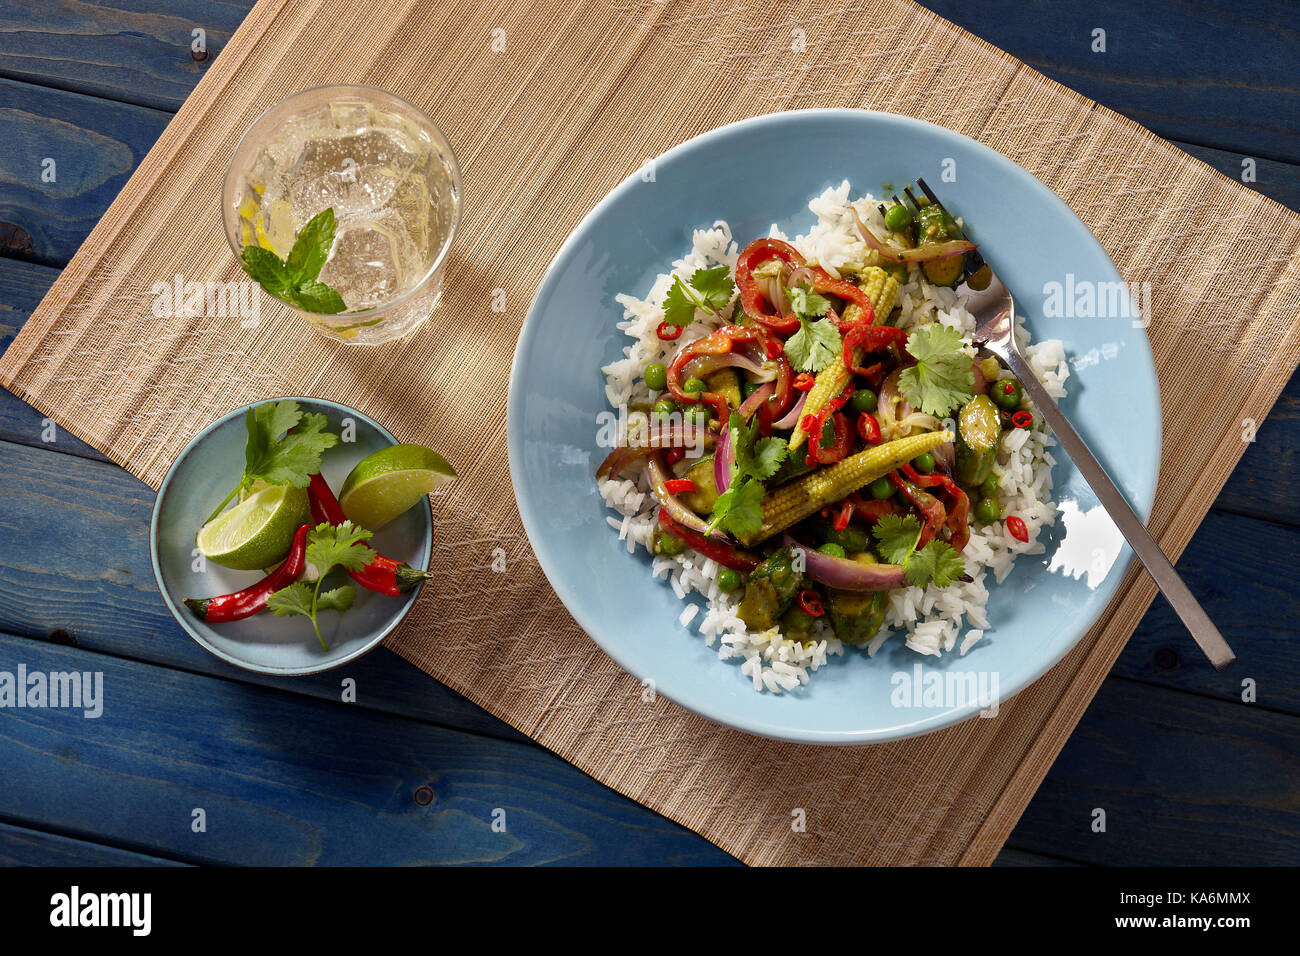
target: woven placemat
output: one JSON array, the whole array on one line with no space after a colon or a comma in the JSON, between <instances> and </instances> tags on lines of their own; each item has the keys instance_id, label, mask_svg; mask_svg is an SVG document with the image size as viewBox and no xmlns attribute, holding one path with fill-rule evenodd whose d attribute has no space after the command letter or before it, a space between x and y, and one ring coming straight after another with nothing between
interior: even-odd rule
<instances>
[{"instance_id":1,"label":"woven placemat","mask_svg":"<svg viewBox=\"0 0 1300 956\"><path fill-rule=\"evenodd\" d=\"M567 233L607 190L669 147L724 122L785 108L859 105L927 119L980 140L1026 167L1065 200L1097 235L1128 281L1151 282L1154 320L1149 330L1163 394L1165 453L1152 530L1171 555L1180 552L1243 451L1242 419L1262 420L1295 367L1300 344L1300 218L906 0L771 5L713 0L577 0L560 10L545 2L260 0L0 362L0 383L155 487L189 436L232 407L277 394L313 394L358 406L407 440L435 444L462 470L435 505L442 582L389 643L397 652L601 780L753 863L989 863L1153 597L1153 585L1131 569L1120 596L1067 659L989 718L896 744L836 749L776 743L724 729L661 699L643 702L640 687L580 632L546 583L524 536L510 490L504 429L505 383L519 327L540 277ZM159 280L225 281L241 277L221 231L218 191L234 144L261 110L301 88L329 82L365 82L394 91L426 109L454 142L464 171L466 203L442 306L431 323L404 342L374 350L336 346L270 305L252 330L231 319L154 319L151 288ZM495 548L503 549L510 574L488 573ZM790 826L796 807L806 811L806 833ZM493 311L494 290L504 290L507 312Z\"/></svg>"}]
</instances>

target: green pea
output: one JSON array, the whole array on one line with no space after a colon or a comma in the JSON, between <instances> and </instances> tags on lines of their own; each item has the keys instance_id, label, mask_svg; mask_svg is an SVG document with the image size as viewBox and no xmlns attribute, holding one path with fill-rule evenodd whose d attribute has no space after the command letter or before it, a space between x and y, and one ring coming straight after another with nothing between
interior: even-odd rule
<instances>
[{"instance_id":1,"label":"green pea","mask_svg":"<svg viewBox=\"0 0 1300 956\"><path fill-rule=\"evenodd\" d=\"M882 477L871 483L870 487L870 492L875 499L880 500L892 498L895 492L895 487L888 477Z\"/></svg>"},{"instance_id":2,"label":"green pea","mask_svg":"<svg viewBox=\"0 0 1300 956\"><path fill-rule=\"evenodd\" d=\"M1012 410L1017 408L1020 404L1023 392L1021 383L1015 378L999 379L990 385L990 394L996 404L1003 409Z\"/></svg>"},{"instance_id":3,"label":"green pea","mask_svg":"<svg viewBox=\"0 0 1300 956\"><path fill-rule=\"evenodd\" d=\"M996 521L1001 517L1000 507L995 499L988 497L984 497L979 500L974 509L974 515L977 521L984 524L988 524Z\"/></svg>"},{"instance_id":4,"label":"green pea","mask_svg":"<svg viewBox=\"0 0 1300 956\"><path fill-rule=\"evenodd\" d=\"M703 393L706 389L706 385L701 379L692 377L686 380L682 386L682 390L687 393Z\"/></svg>"},{"instance_id":5,"label":"green pea","mask_svg":"<svg viewBox=\"0 0 1300 956\"><path fill-rule=\"evenodd\" d=\"M760 386L756 383L746 380L742 382L742 396L746 398L750 397Z\"/></svg>"},{"instance_id":6,"label":"green pea","mask_svg":"<svg viewBox=\"0 0 1300 956\"><path fill-rule=\"evenodd\" d=\"M677 409L676 403L671 399L666 397L657 401L653 406L652 413L654 418L660 420L668 419Z\"/></svg>"},{"instance_id":7,"label":"green pea","mask_svg":"<svg viewBox=\"0 0 1300 956\"><path fill-rule=\"evenodd\" d=\"M901 204L892 204L885 213L885 225L892 232L902 232L912 224L912 216L907 207Z\"/></svg>"},{"instance_id":8,"label":"green pea","mask_svg":"<svg viewBox=\"0 0 1300 956\"><path fill-rule=\"evenodd\" d=\"M850 401L850 405L856 412L872 412L876 409L878 401L876 393L869 389L860 389L855 391Z\"/></svg>"},{"instance_id":9,"label":"green pea","mask_svg":"<svg viewBox=\"0 0 1300 956\"><path fill-rule=\"evenodd\" d=\"M644 380L648 388L655 391L661 391L666 387L667 379L667 369L665 365L660 363L654 363L647 366L644 372Z\"/></svg>"},{"instance_id":10,"label":"green pea","mask_svg":"<svg viewBox=\"0 0 1300 956\"><path fill-rule=\"evenodd\" d=\"M979 487L979 492L982 497L995 500L1000 490L1000 481L996 475L990 474Z\"/></svg>"},{"instance_id":11,"label":"green pea","mask_svg":"<svg viewBox=\"0 0 1300 956\"><path fill-rule=\"evenodd\" d=\"M725 593L730 593L738 589L742 583L740 574L735 570L728 568L724 568L719 571L717 581L720 590Z\"/></svg>"},{"instance_id":12,"label":"green pea","mask_svg":"<svg viewBox=\"0 0 1300 956\"><path fill-rule=\"evenodd\" d=\"M668 532L663 532L658 539L658 546L657 553L666 556L676 556L682 554L686 549L686 544L683 540Z\"/></svg>"},{"instance_id":13,"label":"green pea","mask_svg":"<svg viewBox=\"0 0 1300 956\"><path fill-rule=\"evenodd\" d=\"M819 548L819 552L830 556L842 559L846 557L846 552L844 548L838 544L832 542L828 542Z\"/></svg>"},{"instance_id":14,"label":"green pea","mask_svg":"<svg viewBox=\"0 0 1300 956\"><path fill-rule=\"evenodd\" d=\"M936 466L936 462L933 453L926 452L911 461L913 468L918 472L924 474L929 474L933 472Z\"/></svg>"},{"instance_id":15,"label":"green pea","mask_svg":"<svg viewBox=\"0 0 1300 956\"><path fill-rule=\"evenodd\" d=\"M708 409L704 405L697 404L689 406L683 410L683 420L685 424L694 425L703 425L707 424L709 417Z\"/></svg>"}]
</instances>

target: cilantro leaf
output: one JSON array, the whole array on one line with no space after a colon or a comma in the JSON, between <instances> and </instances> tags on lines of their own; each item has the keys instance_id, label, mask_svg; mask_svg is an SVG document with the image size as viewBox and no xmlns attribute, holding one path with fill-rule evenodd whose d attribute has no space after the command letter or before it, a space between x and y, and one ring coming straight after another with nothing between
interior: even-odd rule
<instances>
[{"instance_id":1,"label":"cilantro leaf","mask_svg":"<svg viewBox=\"0 0 1300 956\"><path fill-rule=\"evenodd\" d=\"M350 521L345 521L336 526L324 521L310 531L306 555L307 560L316 570L319 582L333 567L338 566L350 571L359 571L376 558L377 554L373 549L359 543L372 537L372 532L355 525Z\"/></svg>"},{"instance_id":2,"label":"cilantro leaf","mask_svg":"<svg viewBox=\"0 0 1300 956\"><path fill-rule=\"evenodd\" d=\"M311 616L312 588L302 581L295 582L273 593L267 601L267 607L277 616L292 616L296 615Z\"/></svg>"},{"instance_id":3,"label":"cilantro leaf","mask_svg":"<svg viewBox=\"0 0 1300 956\"><path fill-rule=\"evenodd\" d=\"M717 314L729 303L735 289L727 267L697 270L690 276L689 285L676 276L664 300L665 323L679 327L689 326L694 320L697 308Z\"/></svg>"},{"instance_id":4,"label":"cilantro leaf","mask_svg":"<svg viewBox=\"0 0 1300 956\"><path fill-rule=\"evenodd\" d=\"M343 612L351 608L356 596L356 589L350 585L343 586L320 593L317 599L317 611L330 609Z\"/></svg>"},{"instance_id":5,"label":"cilantro leaf","mask_svg":"<svg viewBox=\"0 0 1300 956\"><path fill-rule=\"evenodd\" d=\"M309 484L310 476L319 471L323 451L337 444L339 436L324 430L328 423L326 417L319 413L301 414L296 403L290 400L278 403L268 412L269 402L261 406L245 420L249 433L246 449L246 464L241 486L247 488L259 477L271 484L290 484L303 489Z\"/></svg>"},{"instance_id":6,"label":"cilantro leaf","mask_svg":"<svg viewBox=\"0 0 1300 956\"><path fill-rule=\"evenodd\" d=\"M714 268L697 270L691 277L689 283L692 288L699 292L710 310L717 313L729 303L735 291L735 285L731 277L729 268L724 266Z\"/></svg>"},{"instance_id":7,"label":"cilantro leaf","mask_svg":"<svg viewBox=\"0 0 1300 956\"><path fill-rule=\"evenodd\" d=\"M917 545L922 531L921 524L915 515L884 515L873 528L872 532L878 543L878 548L885 563L903 565Z\"/></svg>"},{"instance_id":8,"label":"cilantro leaf","mask_svg":"<svg viewBox=\"0 0 1300 956\"><path fill-rule=\"evenodd\" d=\"M761 481L741 479L735 482L715 503L709 527L710 531L719 526L733 535L742 536L756 533L762 525L763 515L762 502L765 492Z\"/></svg>"},{"instance_id":9,"label":"cilantro leaf","mask_svg":"<svg viewBox=\"0 0 1300 956\"><path fill-rule=\"evenodd\" d=\"M828 319L809 321L806 317L800 316L801 328L785 342L785 354L794 368L806 372L819 372L837 360L842 352L842 337L835 325Z\"/></svg>"},{"instance_id":10,"label":"cilantro leaf","mask_svg":"<svg viewBox=\"0 0 1300 956\"><path fill-rule=\"evenodd\" d=\"M790 289L790 297L793 311L801 317L818 318L827 314L831 307L830 301L824 297L801 286L796 286Z\"/></svg>"},{"instance_id":11,"label":"cilantro leaf","mask_svg":"<svg viewBox=\"0 0 1300 956\"><path fill-rule=\"evenodd\" d=\"M963 352L961 334L955 329L937 323L912 330L907 341L906 350L917 359L917 364L902 371L898 384L899 390L912 406L927 414L942 418L953 408L973 398L974 379L971 358Z\"/></svg>"},{"instance_id":12,"label":"cilantro leaf","mask_svg":"<svg viewBox=\"0 0 1300 956\"><path fill-rule=\"evenodd\" d=\"M765 481L775 474L788 454L788 443L785 438L770 436L759 440L754 447L754 451L748 462L746 472L760 481Z\"/></svg>"},{"instance_id":13,"label":"cilantro leaf","mask_svg":"<svg viewBox=\"0 0 1300 956\"><path fill-rule=\"evenodd\" d=\"M921 588L932 582L938 587L947 587L965 574L964 562L954 549L946 542L935 539L931 541L909 558L906 564L905 574L909 582Z\"/></svg>"},{"instance_id":14,"label":"cilantro leaf","mask_svg":"<svg viewBox=\"0 0 1300 956\"><path fill-rule=\"evenodd\" d=\"M335 237L335 217L332 206L317 214L300 231L286 260L286 270L294 287L299 287L308 282L315 282L327 258Z\"/></svg>"},{"instance_id":15,"label":"cilantro leaf","mask_svg":"<svg viewBox=\"0 0 1300 956\"><path fill-rule=\"evenodd\" d=\"M323 650L328 650L318 624L318 613L322 610L347 611L355 599L355 588L348 585L322 592L321 587L326 576L335 566L358 572L378 556L374 550L360 543L370 538L373 533L348 521L336 526L324 521L309 531L306 559L316 572L315 588L300 580L271 594L267 604L276 616L305 616L309 618Z\"/></svg>"}]
</instances>

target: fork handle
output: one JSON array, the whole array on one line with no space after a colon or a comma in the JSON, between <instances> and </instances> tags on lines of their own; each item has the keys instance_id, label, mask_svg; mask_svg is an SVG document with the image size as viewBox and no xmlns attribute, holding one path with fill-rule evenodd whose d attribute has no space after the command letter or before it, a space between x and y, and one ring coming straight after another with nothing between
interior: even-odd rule
<instances>
[{"instance_id":1,"label":"fork handle","mask_svg":"<svg viewBox=\"0 0 1300 956\"><path fill-rule=\"evenodd\" d=\"M1170 562L1104 469L1040 382L1022 355L1013 347L1007 347L1003 356L1020 380L1024 389L1053 431L1057 440L1071 458L1180 619L1217 671L1222 671L1236 660L1236 656L1221 634L1184 583Z\"/></svg>"}]
</instances>

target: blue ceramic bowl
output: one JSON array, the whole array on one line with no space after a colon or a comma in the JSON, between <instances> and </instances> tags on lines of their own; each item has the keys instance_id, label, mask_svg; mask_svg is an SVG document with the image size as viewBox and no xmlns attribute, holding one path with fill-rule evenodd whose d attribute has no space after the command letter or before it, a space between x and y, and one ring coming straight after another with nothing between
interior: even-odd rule
<instances>
[{"instance_id":1,"label":"blue ceramic bowl","mask_svg":"<svg viewBox=\"0 0 1300 956\"><path fill-rule=\"evenodd\" d=\"M894 638L872 659L854 649L815 673L810 684L786 695L756 694L734 661L721 661L696 633L677 624L682 605L664 582L650 578L645 551L630 556L610 528L592 473L608 451L597 446L597 414L607 408L600 366L618 358L627 339L614 325L623 317L615 293L646 294L655 278L691 247L692 230L726 219L741 247L776 223L789 235L804 233L815 222L807 201L848 178L856 195L923 176L964 221L1016 298L1036 340L1062 338L1073 367L1063 408L1143 518L1149 515L1157 480L1161 441L1159 392L1146 333L1131 316L1080 318L1048 300L1052 282L1068 291L1121 280L1100 245L1063 202L1022 168L979 143L940 127L896 115L854 110L807 110L759 117L713 130L669 151L655 162L653 182L634 174L603 199L565 242L532 303L514 356L508 414L508 443L515 490L526 531L551 584L580 625L620 665L678 703L717 721L757 734L812 743L868 743L924 733L955 723L985 708L954 690L928 705L921 685L938 680L952 687L979 679L1003 701L1043 674L1076 644L1113 596L1132 555L1116 538L1090 489L1058 447L1054 497L1072 517L1044 535L1046 555L1023 556L1003 584L991 586L987 637L965 656L920 657Z\"/></svg>"},{"instance_id":2,"label":"blue ceramic bowl","mask_svg":"<svg viewBox=\"0 0 1300 956\"><path fill-rule=\"evenodd\" d=\"M261 580L263 573L230 570L207 561L196 571L195 537L204 520L241 478L246 433L243 407L228 414L200 432L180 454L165 477L156 499L150 529L151 556L156 579L168 609L186 632L211 653L236 666L266 674L297 675L324 671L358 658L379 644L409 612L422 589L418 588L398 599L358 588L355 603L347 613L322 612L318 623L330 650L322 650L309 621L303 617L279 618L266 611L237 622L210 624L198 619L183 603L186 598L214 596L239 590ZM332 431L345 437L344 422L353 421L355 441L344 441L324 452L322 474L336 492L354 465L369 453L398 442L384 427L354 409L321 399L295 398L305 412L324 413ZM432 521L429 507L414 507L381 529L368 543L381 553L421 569L428 567L432 544ZM349 583L343 573L334 571L340 583Z\"/></svg>"}]
</instances>

